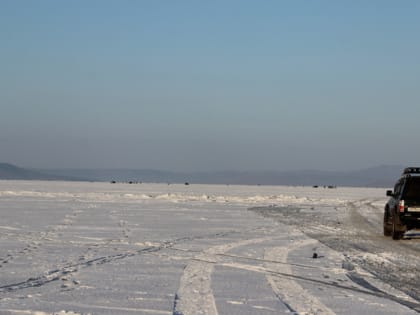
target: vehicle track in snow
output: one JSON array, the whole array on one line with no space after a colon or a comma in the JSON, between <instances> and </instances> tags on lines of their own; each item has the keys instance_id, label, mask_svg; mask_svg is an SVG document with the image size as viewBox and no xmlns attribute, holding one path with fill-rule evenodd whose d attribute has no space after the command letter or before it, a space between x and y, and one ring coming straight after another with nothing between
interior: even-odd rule
<instances>
[{"instance_id":1,"label":"vehicle track in snow","mask_svg":"<svg viewBox=\"0 0 420 315\"><path fill-rule=\"evenodd\" d=\"M70 260L54 269L45 271L41 274L30 277L26 280L17 283L13 283L0 286L0 293L11 292L33 287L39 287L58 280L63 280L63 276L67 278L77 272L84 268L110 263L136 256L146 254L156 253L164 249L168 249L179 244L196 240L223 237L231 234L235 234L239 232L233 230L214 234L207 234L183 237L158 243L156 242L136 250L131 250L121 251L113 255L99 256L87 258L86 256L80 257L79 261Z\"/></svg>"},{"instance_id":2,"label":"vehicle track in snow","mask_svg":"<svg viewBox=\"0 0 420 315\"><path fill-rule=\"evenodd\" d=\"M266 217L270 217L284 224L295 227L310 237L316 239L325 245L343 254L348 262L367 271L388 285L403 292L420 303L420 280L418 276L420 269L418 262L420 258L420 239L394 241L390 238L383 236L382 225L383 208L375 204L378 200L366 199L356 201L348 202L345 206L339 205L326 211L317 211L316 206L256 207L249 209ZM363 281L354 278L350 280L355 280L360 285ZM394 299L391 294L388 299Z\"/></svg>"}]
</instances>

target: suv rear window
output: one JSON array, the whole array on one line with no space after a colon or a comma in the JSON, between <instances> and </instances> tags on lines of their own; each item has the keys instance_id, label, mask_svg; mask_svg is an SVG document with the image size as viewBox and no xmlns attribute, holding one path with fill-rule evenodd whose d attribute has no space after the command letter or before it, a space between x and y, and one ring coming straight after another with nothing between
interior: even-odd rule
<instances>
[{"instance_id":1,"label":"suv rear window","mask_svg":"<svg viewBox=\"0 0 420 315\"><path fill-rule=\"evenodd\" d=\"M419 199L420 201L420 177L413 177L408 180L405 186L404 193L404 198L411 199Z\"/></svg>"}]
</instances>

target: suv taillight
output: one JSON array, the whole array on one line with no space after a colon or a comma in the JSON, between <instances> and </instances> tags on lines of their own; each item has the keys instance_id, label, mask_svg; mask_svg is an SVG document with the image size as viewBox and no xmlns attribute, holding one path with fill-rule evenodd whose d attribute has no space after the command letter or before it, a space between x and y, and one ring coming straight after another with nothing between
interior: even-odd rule
<instances>
[{"instance_id":1,"label":"suv taillight","mask_svg":"<svg viewBox=\"0 0 420 315\"><path fill-rule=\"evenodd\" d=\"M404 204L404 200L400 200L399 203L399 212L404 212L405 209Z\"/></svg>"}]
</instances>

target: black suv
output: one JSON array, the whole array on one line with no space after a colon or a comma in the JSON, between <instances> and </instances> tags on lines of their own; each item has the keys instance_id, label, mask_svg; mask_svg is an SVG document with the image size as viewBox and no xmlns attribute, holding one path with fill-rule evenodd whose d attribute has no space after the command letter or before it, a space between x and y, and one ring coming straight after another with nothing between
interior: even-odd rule
<instances>
[{"instance_id":1,"label":"black suv","mask_svg":"<svg viewBox=\"0 0 420 315\"><path fill-rule=\"evenodd\" d=\"M385 236L391 236L395 240L401 239L406 231L413 229L420 228L420 167L406 167L400 179L399 179L395 185L394 190L387 190L386 195L391 197L385 206L383 227Z\"/></svg>"}]
</instances>

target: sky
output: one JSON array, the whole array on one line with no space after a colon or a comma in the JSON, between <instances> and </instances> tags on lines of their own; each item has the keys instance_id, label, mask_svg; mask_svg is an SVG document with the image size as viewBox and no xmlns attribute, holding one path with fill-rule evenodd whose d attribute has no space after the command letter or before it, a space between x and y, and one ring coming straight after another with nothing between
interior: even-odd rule
<instances>
[{"instance_id":1,"label":"sky","mask_svg":"<svg viewBox=\"0 0 420 315\"><path fill-rule=\"evenodd\" d=\"M420 115L420 0L358 0L350 1L320 0L316 1L244 0L185 1L181 0L74 0L70 1L42 0L0 0L0 161L32 168L126 168L180 171L253 170L351 170L380 165L420 165L419 125Z\"/></svg>"}]
</instances>

